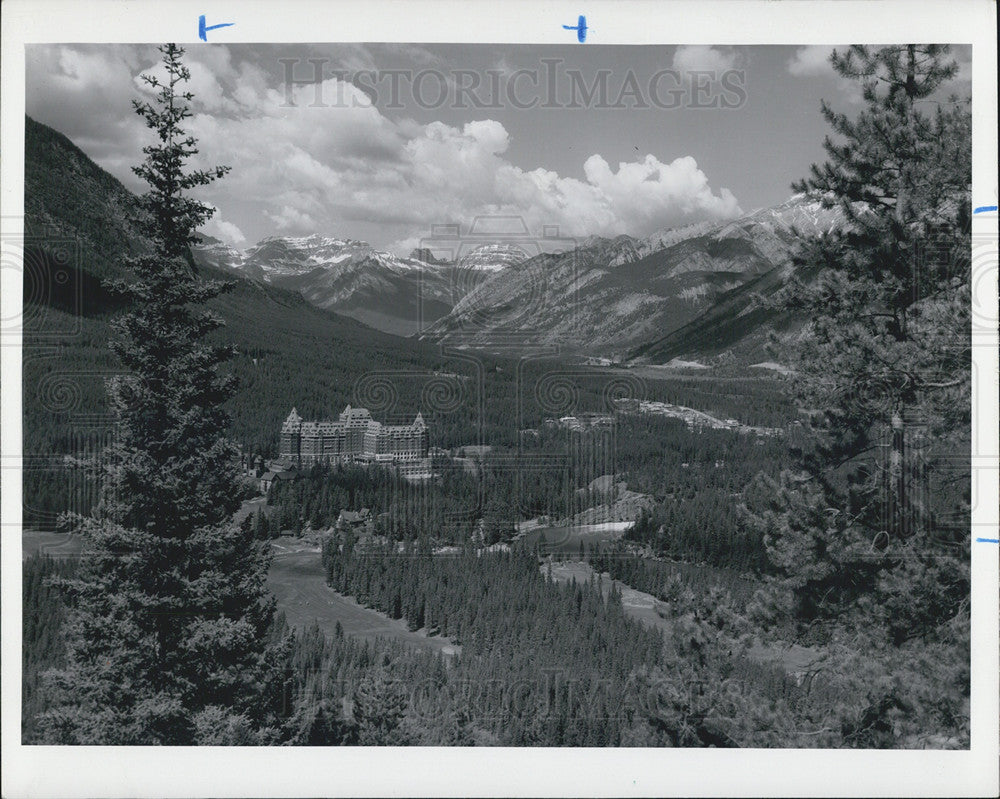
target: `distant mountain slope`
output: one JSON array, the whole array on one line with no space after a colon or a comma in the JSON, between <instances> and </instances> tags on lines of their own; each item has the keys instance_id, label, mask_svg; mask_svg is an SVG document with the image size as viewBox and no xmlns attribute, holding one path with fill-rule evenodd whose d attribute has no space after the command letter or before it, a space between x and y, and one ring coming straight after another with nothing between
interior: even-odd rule
<instances>
[{"instance_id":1,"label":"distant mountain slope","mask_svg":"<svg viewBox=\"0 0 1000 799\"><path fill-rule=\"evenodd\" d=\"M782 286L790 274L790 266L776 268L720 295L712 305L693 320L663 336L635 348L627 354L626 360L641 363L666 363L674 359L706 359L726 353L743 363L768 360L766 345L771 333L793 333L802 322L790 314L759 307L754 301L754 294L768 296Z\"/></svg>"},{"instance_id":2,"label":"distant mountain slope","mask_svg":"<svg viewBox=\"0 0 1000 799\"><path fill-rule=\"evenodd\" d=\"M779 278L800 236L826 232L838 222L839 212L824 208L817 198L797 195L777 207L759 210L731 222L694 224L639 240L623 235L611 240L592 237L567 253L539 255L508 269L500 270L462 296L449 314L430 326L425 335L453 344L488 347L515 337L523 341L559 346L570 352L624 358L649 342L664 339L709 312L723 316L734 311L731 298L716 311L713 304L769 273ZM764 319L755 316L742 321L749 326Z\"/></svg>"},{"instance_id":3,"label":"distant mountain slope","mask_svg":"<svg viewBox=\"0 0 1000 799\"><path fill-rule=\"evenodd\" d=\"M743 235L752 239L757 250L779 265L718 296L715 302L693 319L661 336L638 345L626 355L627 360L650 363L665 363L673 359L706 358L727 354L744 363L767 360L770 356L765 347L771 333L792 334L800 327L803 321L790 314L760 307L753 295L770 296L790 278L793 270L789 257L801 237L828 233L841 223L842 213L836 208L823 208L820 199L796 195L777 207L757 211L745 218L731 223L715 234L729 239ZM797 276L808 280L812 272L800 269Z\"/></svg>"},{"instance_id":4,"label":"distant mountain slope","mask_svg":"<svg viewBox=\"0 0 1000 799\"><path fill-rule=\"evenodd\" d=\"M64 135L26 116L25 123L25 247L30 250L36 247L69 255L69 261L64 266L75 274L81 270L91 277L110 277L123 275L123 256L140 252L146 244L134 232L128 218L136 209L133 195L116 179L98 166ZM30 261L25 277L25 291L28 298L41 299L60 286L44 279L44 265Z\"/></svg>"},{"instance_id":5,"label":"distant mountain slope","mask_svg":"<svg viewBox=\"0 0 1000 799\"><path fill-rule=\"evenodd\" d=\"M313 305L351 317L379 330L401 336L415 335L451 310L470 274L499 272L524 260L528 255L519 249L503 245L485 244L468 253L456 264L435 259L429 250L415 251L416 257L403 258L376 250L369 243L314 234L303 237L269 237L242 252L213 239L194 248L194 257L199 264L215 267L261 282L297 291Z\"/></svg>"}]
</instances>

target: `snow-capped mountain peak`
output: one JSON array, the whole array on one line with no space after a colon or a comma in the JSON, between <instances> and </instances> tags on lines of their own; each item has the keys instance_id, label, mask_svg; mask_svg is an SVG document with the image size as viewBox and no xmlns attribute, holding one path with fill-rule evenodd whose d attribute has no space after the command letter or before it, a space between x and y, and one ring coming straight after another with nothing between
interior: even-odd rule
<instances>
[{"instance_id":1,"label":"snow-capped mountain peak","mask_svg":"<svg viewBox=\"0 0 1000 799\"><path fill-rule=\"evenodd\" d=\"M206 241L192 249L198 263L298 292L312 304L349 316L384 331L402 335L411 335L420 331L422 326L450 310L453 290L448 265L430 263L411 257L403 257L377 250L364 241L315 234L301 237L270 236L241 252L214 240Z\"/></svg>"},{"instance_id":2,"label":"snow-capped mountain peak","mask_svg":"<svg viewBox=\"0 0 1000 799\"><path fill-rule=\"evenodd\" d=\"M205 242L195 248L195 255L203 262L267 282L304 275L318 269L337 275L369 266L403 272L433 268L428 264L413 258L403 258L374 249L368 242L314 234L299 237L270 236L241 252L216 241Z\"/></svg>"},{"instance_id":3,"label":"snow-capped mountain peak","mask_svg":"<svg viewBox=\"0 0 1000 799\"><path fill-rule=\"evenodd\" d=\"M457 265L462 269L490 272L498 272L523 262L537 253L530 243L523 244L516 242L491 242L482 244L461 255Z\"/></svg>"}]
</instances>

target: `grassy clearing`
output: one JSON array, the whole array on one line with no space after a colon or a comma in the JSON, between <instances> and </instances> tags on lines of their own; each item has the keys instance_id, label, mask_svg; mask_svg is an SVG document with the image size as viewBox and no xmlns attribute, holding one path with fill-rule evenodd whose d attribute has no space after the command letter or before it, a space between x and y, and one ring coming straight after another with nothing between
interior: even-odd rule
<instances>
[{"instance_id":1,"label":"grassy clearing","mask_svg":"<svg viewBox=\"0 0 1000 799\"><path fill-rule=\"evenodd\" d=\"M279 609L283 611L290 626L304 628L316 623L325 634L333 635L338 621L345 634L371 640L377 638L397 640L410 646L447 655L457 654L462 649L445 638L428 636L421 631L410 631L403 620L394 620L375 610L361 606L351 598L340 595L326 584L319 547L293 538L283 537L274 541L275 554L268 577L268 587L277 599Z\"/></svg>"},{"instance_id":2,"label":"grassy clearing","mask_svg":"<svg viewBox=\"0 0 1000 799\"><path fill-rule=\"evenodd\" d=\"M596 548L598 544L621 539L628 528L632 526L632 522L608 522L589 525L578 525L554 527L550 526L525 530L518 539L520 543L531 549L538 547L541 555L556 554L579 554L581 544L588 550Z\"/></svg>"}]
</instances>

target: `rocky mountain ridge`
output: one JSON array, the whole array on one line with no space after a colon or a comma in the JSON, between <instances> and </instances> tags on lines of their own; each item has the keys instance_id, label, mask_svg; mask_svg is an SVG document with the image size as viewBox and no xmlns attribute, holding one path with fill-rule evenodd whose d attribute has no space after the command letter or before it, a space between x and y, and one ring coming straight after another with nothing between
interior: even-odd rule
<instances>
[{"instance_id":1,"label":"rocky mountain ridge","mask_svg":"<svg viewBox=\"0 0 1000 799\"><path fill-rule=\"evenodd\" d=\"M349 316L385 332L443 342L451 346L498 349L528 344L559 348L572 353L616 359L655 356L654 342L670 340L669 352L683 356L685 343L673 335L693 324L726 297L727 308L746 285L774 289L787 278L792 253L802 236L831 232L842 216L838 209L824 207L821 198L799 194L774 207L759 209L731 221L697 223L656 232L642 239L621 235L611 238L592 236L561 252L545 252L531 240L457 241L455 251L442 255L421 247L405 258L378 250L365 242L317 234L300 237L271 236L242 251L210 239L194 250L195 261L301 293L311 304Z\"/></svg>"},{"instance_id":2,"label":"rocky mountain ridge","mask_svg":"<svg viewBox=\"0 0 1000 799\"><path fill-rule=\"evenodd\" d=\"M641 350L643 357L652 358L655 348L641 349L695 322L717 304L751 284L759 289L774 290L790 275L791 256L802 237L829 233L842 219L839 209L824 207L820 197L796 195L776 206L757 210L732 221L696 224L658 232L641 240L622 235L611 239L592 237L566 253L538 255L520 264L516 270L498 270L461 297L448 314L432 324L424 335L457 346L492 348L515 342L551 347L572 353L626 360ZM674 357L685 354L683 341L670 348Z\"/></svg>"}]
</instances>

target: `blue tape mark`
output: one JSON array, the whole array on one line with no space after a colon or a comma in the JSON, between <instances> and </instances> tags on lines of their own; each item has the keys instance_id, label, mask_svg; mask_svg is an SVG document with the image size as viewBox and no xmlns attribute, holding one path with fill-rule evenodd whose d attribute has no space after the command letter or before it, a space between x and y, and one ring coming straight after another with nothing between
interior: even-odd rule
<instances>
[{"instance_id":1,"label":"blue tape mark","mask_svg":"<svg viewBox=\"0 0 1000 799\"><path fill-rule=\"evenodd\" d=\"M576 30L577 34L578 42L583 43L585 42L588 28L586 22L586 18L583 14L578 17L578 23L576 26L562 25L563 29L570 30Z\"/></svg>"},{"instance_id":2,"label":"blue tape mark","mask_svg":"<svg viewBox=\"0 0 1000 799\"><path fill-rule=\"evenodd\" d=\"M1000 544L1000 539L987 538L983 538L979 537L980 538L976 538L977 542L990 543L995 543Z\"/></svg>"},{"instance_id":3,"label":"blue tape mark","mask_svg":"<svg viewBox=\"0 0 1000 799\"><path fill-rule=\"evenodd\" d=\"M205 15L199 15L199 38L203 41L207 41L207 32L213 30L234 25L236 23L223 23L210 26L206 26L206 19Z\"/></svg>"},{"instance_id":4,"label":"blue tape mark","mask_svg":"<svg viewBox=\"0 0 1000 799\"><path fill-rule=\"evenodd\" d=\"M998 210L998 206L994 205L990 206L984 206L978 207L974 209L974 213L984 213L993 211L994 212Z\"/></svg>"}]
</instances>

